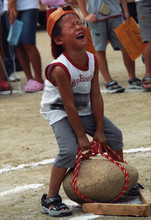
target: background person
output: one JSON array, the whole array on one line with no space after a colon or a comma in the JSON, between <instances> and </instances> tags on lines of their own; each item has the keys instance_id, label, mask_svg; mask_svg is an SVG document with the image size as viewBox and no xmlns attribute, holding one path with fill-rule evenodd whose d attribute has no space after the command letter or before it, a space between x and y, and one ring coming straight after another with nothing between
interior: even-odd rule
<instances>
[{"instance_id":1,"label":"background person","mask_svg":"<svg viewBox=\"0 0 151 220\"><path fill-rule=\"evenodd\" d=\"M103 5L104 1L102 0L88 0L87 7L84 0L77 0L80 9L82 13L85 20L89 23L89 27L91 32L92 40L95 48L96 54L98 60L100 71L106 83L105 86L107 90L111 93L124 92L124 88L120 87L117 82L113 80L110 74L107 61L106 54L107 41L109 40L114 50L121 50L123 56L123 60L128 73L129 78L128 82L128 86L131 90L135 88L140 89L141 87L141 79L136 78L135 71L135 62L131 60L127 53L119 41L115 33L114 34L114 29L118 26L123 22L122 17L122 11L120 6L118 0L105 0L106 5L109 9L107 13L100 10ZM128 11L127 2L126 0L121 0L121 4L123 9L125 19L129 19L129 15Z\"/></svg>"},{"instance_id":2,"label":"background person","mask_svg":"<svg viewBox=\"0 0 151 220\"><path fill-rule=\"evenodd\" d=\"M5 73L3 67L4 64L5 66L4 52L2 42L2 34L1 21L2 9L3 7L2 0L0 0L0 60L1 58L0 67L0 91L6 91L10 90L10 88L9 84L6 80L5 77Z\"/></svg>"},{"instance_id":3,"label":"background person","mask_svg":"<svg viewBox=\"0 0 151 220\"><path fill-rule=\"evenodd\" d=\"M142 87L149 91L151 91L151 1L149 0L142 0L144 1L139 0L135 0L136 4L137 11L138 21L140 28L142 39L146 46L144 53L145 67L145 72L144 76L142 80Z\"/></svg>"},{"instance_id":4,"label":"background person","mask_svg":"<svg viewBox=\"0 0 151 220\"><path fill-rule=\"evenodd\" d=\"M26 92L36 92L42 90L44 86L44 81L43 83L42 75L41 58L38 50L36 46L36 32L38 16L39 6L39 0L8 0L10 1L4 0L4 10L8 13L10 25L14 23L16 18L17 19L23 21L23 27L21 35L17 46L16 49L19 61L25 73L27 80L27 82L24 88L25 93ZM34 72L34 76L32 76L32 72L31 69L30 64L32 65Z\"/></svg>"}]
</instances>

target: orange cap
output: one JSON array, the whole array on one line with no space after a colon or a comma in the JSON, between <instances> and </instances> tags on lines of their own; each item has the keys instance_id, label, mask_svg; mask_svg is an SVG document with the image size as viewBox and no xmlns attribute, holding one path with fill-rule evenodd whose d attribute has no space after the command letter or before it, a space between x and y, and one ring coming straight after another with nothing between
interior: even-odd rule
<instances>
[{"instance_id":1,"label":"orange cap","mask_svg":"<svg viewBox=\"0 0 151 220\"><path fill-rule=\"evenodd\" d=\"M59 8L55 11L49 15L47 22L47 30L48 34L50 37L51 38L52 36L52 32L55 25L58 20L64 15L69 13L73 13L77 15L78 17L78 15L73 8L69 5L66 5L61 8Z\"/></svg>"}]
</instances>

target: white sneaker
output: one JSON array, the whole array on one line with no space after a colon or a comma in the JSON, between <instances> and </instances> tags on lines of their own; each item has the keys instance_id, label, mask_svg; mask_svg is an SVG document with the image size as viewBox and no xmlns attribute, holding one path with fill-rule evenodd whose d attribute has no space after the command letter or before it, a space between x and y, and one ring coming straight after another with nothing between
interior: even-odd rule
<instances>
[{"instance_id":1,"label":"white sneaker","mask_svg":"<svg viewBox=\"0 0 151 220\"><path fill-rule=\"evenodd\" d=\"M20 81L20 78L14 73L9 76L9 80L12 82L15 82Z\"/></svg>"}]
</instances>

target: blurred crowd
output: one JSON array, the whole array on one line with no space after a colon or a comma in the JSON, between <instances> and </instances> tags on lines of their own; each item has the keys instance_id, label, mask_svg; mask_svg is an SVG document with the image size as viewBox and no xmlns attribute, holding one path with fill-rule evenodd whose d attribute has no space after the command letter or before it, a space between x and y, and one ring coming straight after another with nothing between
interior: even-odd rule
<instances>
[{"instance_id":1,"label":"blurred crowd","mask_svg":"<svg viewBox=\"0 0 151 220\"><path fill-rule=\"evenodd\" d=\"M111 25L111 18L113 21L113 26L117 25L117 17L127 20L131 15L139 25L143 42L147 45L143 54L142 55L142 62L144 62L145 68L145 73L142 73L142 79L136 78L135 67L135 62L130 59L124 48L119 46L123 56L123 62L126 68L128 75L128 89L141 89L143 88L149 92L151 89L151 33L146 29L148 24L150 31L151 17L151 4L150 0L138 0L132 1L120 0L122 17L118 12L115 20L112 16L102 17L99 20L96 13L91 12L88 8L88 12L84 6L90 5L93 0L87 0L83 1L77 0L27 0L0 0L0 91L9 91L12 82L20 81L20 78L16 74L17 71L24 71L27 81L23 89L26 93L31 93L43 90L44 86L44 81L42 73L42 62L41 55L36 46L36 34L38 23L46 28L46 21L51 13L59 7L61 7L66 4L69 4L74 7L82 18L82 20L87 28L89 29L90 39L89 39L95 51L99 64L100 71L104 79L106 89L109 93L124 92L125 88L119 85L111 76L106 55L106 46L98 47L95 41L94 33L96 25L104 25L103 29L107 23ZM12 41L10 44L7 39L10 32L11 28L15 26L16 20L23 22L23 27L18 41L15 46ZM112 11L112 7L114 7L115 2L113 1L107 1ZM103 44L109 40L112 46L112 39L108 35Z\"/></svg>"}]
</instances>

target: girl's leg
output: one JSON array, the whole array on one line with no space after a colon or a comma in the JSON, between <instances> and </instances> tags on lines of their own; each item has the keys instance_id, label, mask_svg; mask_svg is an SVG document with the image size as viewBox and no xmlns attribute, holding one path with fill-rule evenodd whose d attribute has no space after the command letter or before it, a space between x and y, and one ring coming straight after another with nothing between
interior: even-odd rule
<instances>
[{"instance_id":1,"label":"girl's leg","mask_svg":"<svg viewBox=\"0 0 151 220\"><path fill-rule=\"evenodd\" d=\"M116 151L116 152L123 160L123 149L119 149L121 150ZM120 160L111 152L110 153L111 157L115 160L118 161L122 161Z\"/></svg>"},{"instance_id":2,"label":"girl's leg","mask_svg":"<svg viewBox=\"0 0 151 220\"><path fill-rule=\"evenodd\" d=\"M41 59L39 52L36 46L34 45L24 44L23 47L24 45L24 49L27 55L29 60L32 65L34 72L35 77L34 77L36 81L40 82L38 83L43 83L42 74Z\"/></svg>"},{"instance_id":3,"label":"girl's leg","mask_svg":"<svg viewBox=\"0 0 151 220\"><path fill-rule=\"evenodd\" d=\"M59 191L64 178L68 168L73 167L75 166L77 149L77 140L72 128L67 118L65 118L52 125L52 128L55 134L59 147L59 152L52 168L51 171L50 181L48 193L46 199L47 197L47 199L55 196L59 194ZM50 205L49 209L51 209L53 206L54 205ZM61 129L64 128L66 129Z\"/></svg>"},{"instance_id":4,"label":"girl's leg","mask_svg":"<svg viewBox=\"0 0 151 220\"><path fill-rule=\"evenodd\" d=\"M113 81L113 80L110 74L107 61L106 56L106 52L104 51L96 51L96 55L98 60L99 66L100 71L106 83L109 83Z\"/></svg>"},{"instance_id":5,"label":"girl's leg","mask_svg":"<svg viewBox=\"0 0 151 220\"><path fill-rule=\"evenodd\" d=\"M28 9L30 10L20 11L18 14L18 19L22 21L24 23L23 27L19 41L21 43L22 47L20 48L18 48L21 58L20 59L22 60L21 63L22 66L27 78L27 80L31 79L35 79L37 82L42 83L43 83L42 74L41 59L40 54L36 46L36 32L38 16L38 9ZM30 63L32 65L34 72L34 78L32 75L30 67ZM26 59L25 57L26 55Z\"/></svg>"},{"instance_id":6,"label":"girl's leg","mask_svg":"<svg viewBox=\"0 0 151 220\"><path fill-rule=\"evenodd\" d=\"M47 198L50 198L59 194L60 187L62 183L67 170L67 168L60 168L53 166L51 170L51 175L50 179L49 190L47 196Z\"/></svg>"},{"instance_id":7,"label":"girl's leg","mask_svg":"<svg viewBox=\"0 0 151 220\"><path fill-rule=\"evenodd\" d=\"M108 146L111 147L123 160L123 148L122 150L123 145L123 141L122 134L119 128L116 127L108 118L104 117L104 123L103 121L104 129L104 133L106 137L107 143ZM87 134L88 134L93 137L94 133L96 129L95 123L94 119L92 115L88 115L90 116L80 117L84 128ZM112 158L115 160L120 160L113 154L111 154Z\"/></svg>"},{"instance_id":8,"label":"girl's leg","mask_svg":"<svg viewBox=\"0 0 151 220\"><path fill-rule=\"evenodd\" d=\"M134 80L132 79L136 78L135 71L135 61L132 61L128 55L124 48L119 49L121 50L123 57L124 64L127 70L128 74L130 80Z\"/></svg>"},{"instance_id":9,"label":"girl's leg","mask_svg":"<svg viewBox=\"0 0 151 220\"><path fill-rule=\"evenodd\" d=\"M27 80L27 81L31 79L33 79L32 72L31 74L30 62L28 56L28 54L27 54L25 49L23 45L24 44L19 44L17 47L16 52L17 50L17 55L20 63L26 76Z\"/></svg>"}]
</instances>

